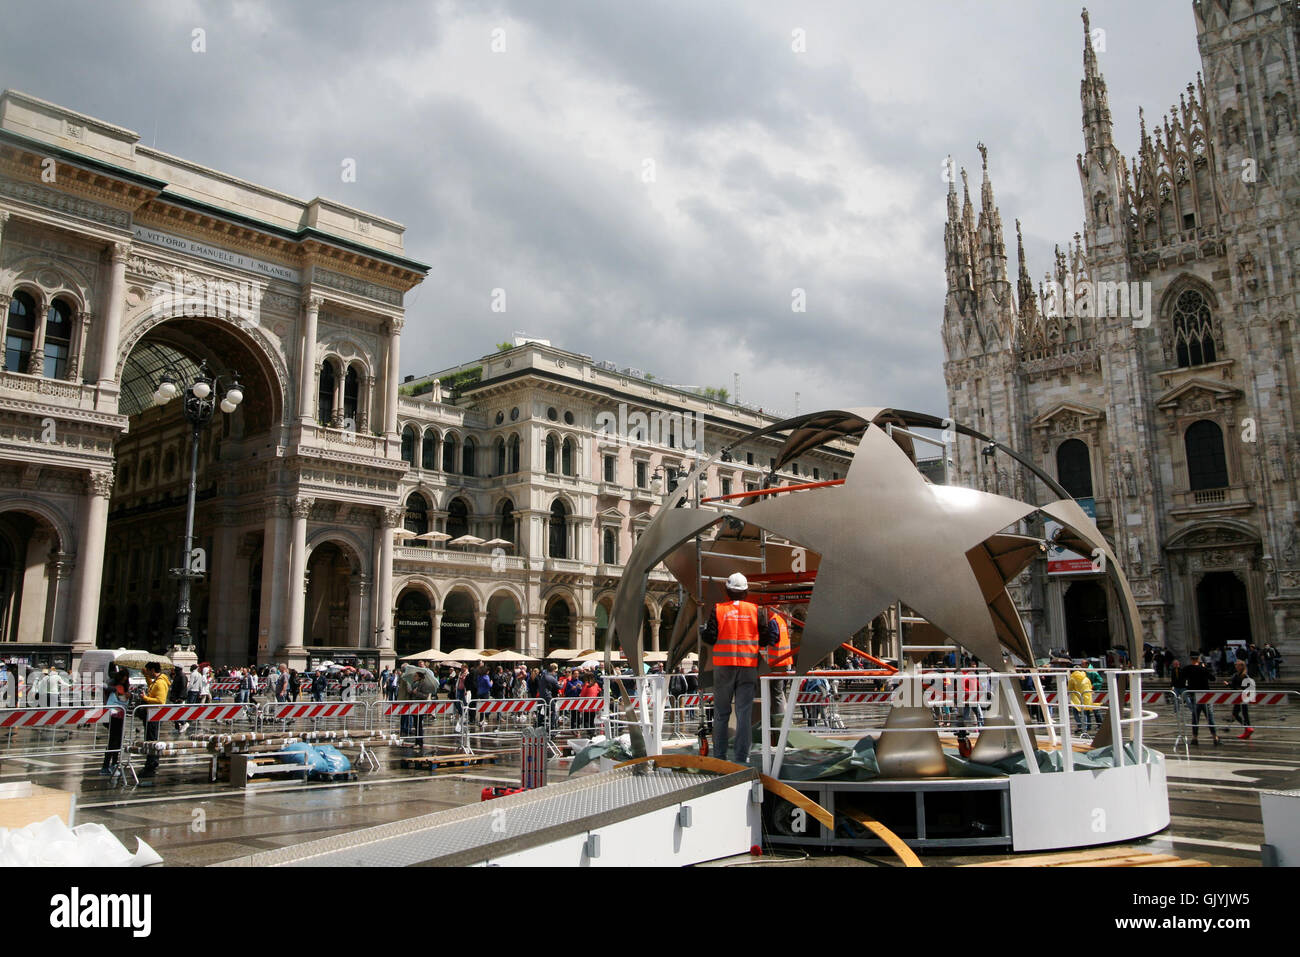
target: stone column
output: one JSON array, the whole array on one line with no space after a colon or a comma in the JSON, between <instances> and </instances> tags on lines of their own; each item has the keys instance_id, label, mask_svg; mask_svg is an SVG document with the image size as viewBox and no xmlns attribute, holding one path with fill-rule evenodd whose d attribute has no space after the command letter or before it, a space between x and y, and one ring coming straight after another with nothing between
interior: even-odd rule
<instances>
[{"instance_id":1,"label":"stone column","mask_svg":"<svg viewBox=\"0 0 1300 957\"><path fill-rule=\"evenodd\" d=\"M367 374L362 381L362 386L359 390L357 418L357 433L369 434L371 412L374 402L374 395L375 377Z\"/></svg>"},{"instance_id":2,"label":"stone column","mask_svg":"<svg viewBox=\"0 0 1300 957\"><path fill-rule=\"evenodd\" d=\"M115 243L110 247L111 263L109 281L102 310L103 320L99 344L99 357L98 384L101 389L116 385L117 363L122 318L125 302L125 269L132 246L128 243Z\"/></svg>"},{"instance_id":3,"label":"stone column","mask_svg":"<svg viewBox=\"0 0 1300 957\"><path fill-rule=\"evenodd\" d=\"M485 623L487 615L484 611L475 612L475 649L482 650L485 646Z\"/></svg>"},{"instance_id":4,"label":"stone column","mask_svg":"<svg viewBox=\"0 0 1300 957\"><path fill-rule=\"evenodd\" d=\"M38 309L37 320L35 326L32 350L29 357L28 367L25 371L30 375L43 376L45 335L49 314L52 307L48 302L43 309Z\"/></svg>"},{"instance_id":5,"label":"stone column","mask_svg":"<svg viewBox=\"0 0 1300 957\"><path fill-rule=\"evenodd\" d=\"M393 530L401 524L404 516L404 509L397 506L383 509L381 536L381 546L378 581L376 588L375 603L376 615L375 626L378 631L377 647L390 651L394 645L393 622L393 612L394 600L392 582L393 550Z\"/></svg>"},{"instance_id":6,"label":"stone column","mask_svg":"<svg viewBox=\"0 0 1300 957\"><path fill-rule=\"evenodd\" d=\"M306 540L307 521L314 503L314 498L301 498L293 501L290 540L290 569L287 584L288 588L286 618L284 629L285 639L285 652L292 657L303 656L303 634L305 614L306 562L307 555Z\"/></svg>"},{"instance_id":7,"label":"stone column","mask_svg":"<svg viewBox=\"0 0 1300 957\"><path fill-rule=\"evenodd\" d=\"M434 609L432 613L433 617L432 642L432 647L441 652L441 625L443 614L442 609Z\"/></svg>"},{"instance_id":8,"label":"stone column","mask_svg":"<svg viewBox=\"0 0 1300 957\"><path fill-rule=\"evenodd\" d=\"M286 595L286 577L279 562L287 549L286 521L289 515L289 504L284 499L276 498L267 504L262 554L262 580L261 597L262 607L259 618L258 664L273 662L283 643L283 620Z\"/></svg>"},{"instance_id":9,"label":"stone column","mask_svg":"<svg viewBox=\"0 0 1300 957\"><path fill-rule=\"evenodd\" d=\"M331 425L336 428L342 428L344 416L343 408L344 404L344 395L346 384L346 367L340 366L336 371L334 386L334 392L332 398ZM341 370L342 374L337 373Z\"/></svg>"},{"instance_id":10,"label":"stone column","mask_svg":"<svg viewBox=\"0 0 1300 957\"><path fill-rule=\"evenodd\" d=\"M73 636L73 654L77 655L96 646L100 591L103 574L105 540L109 501L113 482L113 473L106 470L91 472L87 478L83 505L86 517L83 524L73 585L76 598L75 629Z\"/></svg>"},{"instance_id":11,"label":"stone column","mask_svg":"<svg viewBox=\"0 0 1300 957\"><path fill-rule=\"evenodd\" d=\"M323 297L308 292L303 301L304 318L300 340L300 371L299 422L304 425L313 424L313 398L316 366L315 355L318 316Z\"/></svg>"},{"instance_id":12,"label":"stone column","mask_svg":"<svg viewBox=\"0 0 1300 957\"><path fill-rule=\"evenodd\" d=\"M7 319L12 297L6 293L0 293L0 367L2 367L4 360L4 344L6 340L7 332Z\"/></svg>"},{"instance_id":13,"label":"stone column","mask_svg":"<svg viewBox=\"0 0 1300 957\"><path fill-rule=\"evenodd\" d=\"M213 553L209 558L208 572L210 603L210 617L207 648L208 659L220 663L242 662L244 651L238 647L238 635L242 632L241 617L246 621L246 606L241 602L238 590L240 586L236 570L238 555L237 531L234 525L235 515L220 510L216 514L213 541Z\"/></svg>"},{"instance_id":14,"label":"stone column","mask_svg":"<svg viewBox=\"0 0 1300 957\"><path fill-rule=\"evenodd\" d=\"M657 652L661 650L660 645L660 637L661 619L656 617L651 619L651 650Z\"/></svg>"},{"instance_id":15,"label":"stone column","mask_svg":"<svg viewBox=\"0 0 1300 957\"><path fill-rule=\"evenodd\" d=\"M398 400L398 388L400 381L400 336L404 321L399 318L391 318L388 325L388 343L385 387L386 391L384 431L387 440L393 442L398 441L397 424Z\"/></svg>"},{"instance_id":16,"label":"stone column","mask_svg":"<svg viewBox=\"0 0 1300 957\"><path fill-rule=\"evenodd\" d=\"M45 528L37 527L27 542L18 608L17 642L36 643L44 640L45 617L49 585L47 578L47 566L51 558L53 542L51 535Z\"/></svg>"}]
</instances>

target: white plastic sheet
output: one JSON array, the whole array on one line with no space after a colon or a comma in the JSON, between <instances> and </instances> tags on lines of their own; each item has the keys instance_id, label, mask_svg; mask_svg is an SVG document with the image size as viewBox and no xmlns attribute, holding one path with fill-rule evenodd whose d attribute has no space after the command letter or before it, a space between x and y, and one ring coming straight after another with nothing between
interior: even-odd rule
<instances>
[{"instance_id":1,"label":"white plastic sheet","mask_svg":"<svg viewBox=\"0 0 1300 957\"><path fill-rule=\"evenodd\" d=\"M137 838L137 851L133 855L103 824L89 823L70 828L56 815L19 829L0 828L0 867L136 867L161 864L163 859L145 842Z\"/></svg>"}]
</instances>

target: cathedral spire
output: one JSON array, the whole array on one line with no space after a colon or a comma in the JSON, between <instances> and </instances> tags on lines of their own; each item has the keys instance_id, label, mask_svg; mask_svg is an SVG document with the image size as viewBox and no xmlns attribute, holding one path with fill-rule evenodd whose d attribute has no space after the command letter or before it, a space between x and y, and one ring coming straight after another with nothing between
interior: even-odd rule
<instances>
[{"instance_id":1,"label":"cathedral spire","mask_svg":"<svg viewBox=\"0 0 1300 957\"><path fill-rule=\"evenodd\" d=\"M1088 11L1084 7L1082 14L1084 33L1084 76L1081 82L1081 98L1087 159L1098 159L1103 167L1109 166L1109 151L1113 150L1113 126L1109 109L1106 84L1099 70L1093 42Z\"/></svg>"},{"instance_id":2,"label":"cathedral spire","mask_svg":"<svg viewBox=\"0 0 1300 957\"><path fill-rule=\"evenodd\" d=\"M1022 319L1034 316L1037 312L1034 286L1028 270L1020 220L1016 218L1015 222L1017 239L1018 271L1017 294L1020 314Z\"/></svg>"}]
</instances>

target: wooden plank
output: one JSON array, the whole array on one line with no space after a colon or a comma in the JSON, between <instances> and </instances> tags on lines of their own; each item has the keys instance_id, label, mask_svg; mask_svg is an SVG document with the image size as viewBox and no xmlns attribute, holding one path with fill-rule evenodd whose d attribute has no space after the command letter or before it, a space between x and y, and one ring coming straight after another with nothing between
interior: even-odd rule
<instances>
[{"instance_id":1,"label":"wooden plank","mask_svg":"<svg viewBox=\"0 0 1300 957\"><path fill-rule=\"evenodd\" d=\"M1100 848L1054 853L1030 855L984 864L960 865L968 867L992 866L1015 867L1032 867L1055 866L1059 864L1087 860L1099 860L1112 857L1120 857L1130 855L1136 852L1135 848L1127 846L1120 847Z\"/></svg>"}]
</instances>

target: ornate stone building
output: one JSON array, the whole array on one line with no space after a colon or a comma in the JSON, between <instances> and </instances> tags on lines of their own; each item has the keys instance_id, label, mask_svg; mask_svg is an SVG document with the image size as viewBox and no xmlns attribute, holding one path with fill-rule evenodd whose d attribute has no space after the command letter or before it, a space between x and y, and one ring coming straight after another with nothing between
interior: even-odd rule
<instances>
[{"instance_id":1,"label":"ornate stone building","mask_svg":"<svg viewBox=\"0 0 1300 957\"><path fill-rule=\"evenodd\" d=\"M0 633L6 657L66 661L98 643L163 648L173 629L176 588L189 475L189 430L178 402L155 408L151 398L162 374L191 375L202 361L216 374L238 374L246 399L232 415L219 414L199 447L197 530L209 571L193 595L199 650L215 661L304 660L306 612L327 574L304 590L309 556L334 555L355 596L346 626L346 643L356 648L392 649L385 603L373 597L389 592L393 530L401 521L397 383L404 294L422 280L428 268L404 257L400 224L320 198L306 202L145 147L135 133L13 91L0 95L0 289L4 368L0 375ZM329 428L318 421L319 395L330 391Z\"/></svg>"},{"instance_id":2,"label":"ornate stone building","mask_svg":"<svg viewBox=\"0 0 1300 957\"><path fill-rule=\"evenodd\" d=\"M1198 0L1192 4L1203 70L1152 130L1141 113L1138 154L1128 159L1116 151L1106 89L1084 11L1083 147L1077 159L1085 213L1083 230L1062 250L1037 290L1030 278L1017 223L1018 277L1009 277L1002 220L994 198L986 150L978 208L961 171L963 196L950 184L946 230L947 292L942 330L950 414L1033 457L1076 498L1093 500L1098 524L1124 562L1142 615L1146 641L1182 652L1235 640L1274 643L1286 654L1300 654L1300 380L1297 283L1300 264L1300 132L1297 126L1299 11L1290 1ZM1018 583L1018 600L1032 623L1037 647L1090 653L1109 645L1107 595L1096 573L1049 574L1040 566ZM1047 494L1027 473L984 455L974 441L959 438L953 455L961 484L1018 494Z\"/></svg>"},{"instance_id":3,"label":"ornate stone building","mask_svg":"<svg viewBox=\"0 0 1300 957\"><path fill-rule=\"evenodd\" d=\"M0 382L0 659L65 665L96 644L166 650L174 629L191 456L190 427L177 400L159 407L152 398L162 376L237 375L246 398L231 415L219 413L198 444L196 532L207 570L194 587L192 627L199 655L218 664L346 658L374 665L434 645L545 649L593 645L604 629L623 557L661 499L653 480L671 484L696 454L772 421L771 417L547 345L532 342L441 373L399 389L404 294L424 279L427 267L404 257L402 225L321 198L303 201L145 147L133 132L9 90L0 97L0 337L5 347ZM712 494L756 488L773 466L777 445L748 449L708 478ZM678 604L665 572L647 607L646 639L653 648ZM845 460L832 453L809 457L779 478L841 477ZM447 544L469 534L488 544Z\"/></svg>"}]
</instances>

